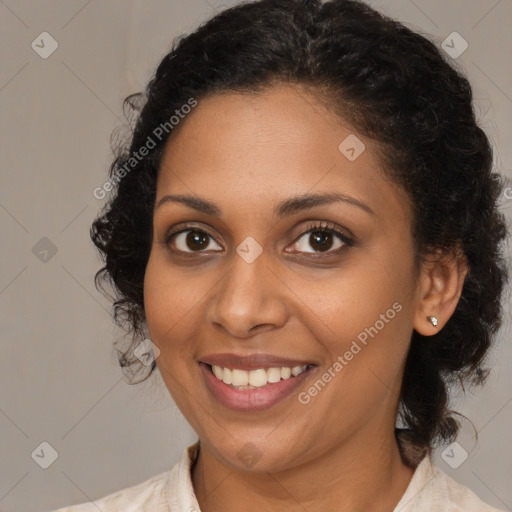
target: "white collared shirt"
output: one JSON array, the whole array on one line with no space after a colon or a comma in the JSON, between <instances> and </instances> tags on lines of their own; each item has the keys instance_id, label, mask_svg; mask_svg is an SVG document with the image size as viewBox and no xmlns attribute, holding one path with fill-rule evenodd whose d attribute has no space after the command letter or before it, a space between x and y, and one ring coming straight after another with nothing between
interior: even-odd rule
<instances>
[{"instance_id":1,"label":"white collared shirt","mask_svg":"<svg viewBox=\"0 0 512 512\"><path fill-rule=\"evenodd\" d=\"M201 512L193 489L190 469L198 454L199 443L197 442L184 450L180 461L169 471L162 473L134 486L115 492L96 501L59 509L55 512L190 512ZM418 465L406 490L393 512L430 512L434 511L453 512L503 512L486 504L472 491L454 480L441 470L432 465L430 456L426 455Z\"/></svg>"}]
</instances>

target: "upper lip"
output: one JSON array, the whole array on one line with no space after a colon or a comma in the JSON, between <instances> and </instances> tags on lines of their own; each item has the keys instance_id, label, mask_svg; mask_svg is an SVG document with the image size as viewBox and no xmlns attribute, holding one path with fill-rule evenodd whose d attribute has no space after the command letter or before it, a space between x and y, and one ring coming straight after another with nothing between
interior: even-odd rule
<instances>
[{"instance_id":1,"label":"upper lip","mask_svg":"<svg viewBox=\"0 0 512 512\"><path fill-rule=\"evenodd\" d=\"M200 361L210 365L215 365L233 369L252 370L262 368L266 369L276 367L288 367L292 368L296 366L303 366L308 364L312 365L314 364L307 361L295 359L289 359L269 354L258 353L247 355L240 355L229 353L219 353L215 354L211 354L201 358Z\"/></svg>"}]
</instances>

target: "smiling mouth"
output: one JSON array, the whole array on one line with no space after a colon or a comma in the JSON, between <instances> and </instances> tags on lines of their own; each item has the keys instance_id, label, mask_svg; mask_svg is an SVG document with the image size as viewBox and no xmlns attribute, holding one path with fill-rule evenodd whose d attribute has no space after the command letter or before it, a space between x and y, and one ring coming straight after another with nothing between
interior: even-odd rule
<instances>
[{"instance_id":1,"label":"smiling mouth","mask_svg":"<svg viewBox=\"0 0 512 512\"><path fill-rule=\"evenodd\" d=\"M281 367L259 368L251 370L246 370L234 368L229 368L216 365L211 365L206 363L206 365L216 378L233 389L240 390L249 390L265 388L277 383L294 378L306 371L314 365L306 364L301 366L287 367Z\"/></svg>"}]
</instances>

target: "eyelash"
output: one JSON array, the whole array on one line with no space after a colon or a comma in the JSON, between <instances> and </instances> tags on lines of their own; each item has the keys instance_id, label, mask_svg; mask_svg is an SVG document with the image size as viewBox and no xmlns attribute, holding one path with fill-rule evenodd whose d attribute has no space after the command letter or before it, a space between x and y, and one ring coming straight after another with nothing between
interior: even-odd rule
<instances>
[{"instance_id":1,"label":"eyelash","mask_svg":"<svg viewBox=\"0 0 512 512\"><path fill-rule=\"evenodd\" d=\"M305 253L309 255L319 255L315 257L324 255L329 256L333 254L338 254L355 244L354 243L354 239L349 236L337 228L335 225L328 222L313 222L307 226L306 230L304 231L294 240L294 244L305 235L316 231L326 233L330 233L335 235L343 242L342 246L336 249L323 252L319 251L317 252ZM205 251L195 251L189 252L169 248L172 238L182 233L190 231L194 231L205 234L215 240L215 238L210 232L205 229L186 223L179 229L169 232L164 239L164 243L172 252L187 256L194 256Z\"/></svg>"}]
</instances>

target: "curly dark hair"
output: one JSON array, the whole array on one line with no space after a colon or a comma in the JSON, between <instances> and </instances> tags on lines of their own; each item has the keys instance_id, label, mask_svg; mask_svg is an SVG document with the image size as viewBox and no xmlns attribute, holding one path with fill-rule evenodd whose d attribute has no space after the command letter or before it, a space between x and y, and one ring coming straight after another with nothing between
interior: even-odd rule
<instances>
[{"instance_id":1,"label":"curly dark hair","mask_svg":"<svg viewBox=\"0 0 512 512\"><path fill-rule=\"evenodd\" d=\"M328 107L362 134L374 140L382 150L379 156L387 176L406 191L413 213L413 235L418 263L438 249L445 252L462 251L470 266L456 310L443 329L428 339L413 330L401 391L399 416L407 426L407 439L419 450L431 450L436 443L454 440L460 426L449 406L449 392L452 384L482 385L490 372L481 366L502 321L501 295L508 276L501 248L507 233L506 222L497 205L504 182L492 171L493 155L489 141L475 119L471 86L462 71L455 69L428 38L356 0L262 0L242 4L223 11L189 35L179 38L159 65L145 92L126 97L124 104L137 118L128 142L117 144L115 158L110 168L111 196L91 228L91 237L106 263L95 276L96 286L105 293L104 282L114 289L114 321L136 336L142 335L145 322L143 281L152 241L152 220L158 170L164 146L172 133L168 120L192 100L223 92L257 92L278 84L293 84L311 88ZM120 365L128 368L138 363L132 344L127 350L118 350ZM141 152L150 140L151 151ZM145 377L156 367L154 362Z\"/></svg>"}]
</instances>

